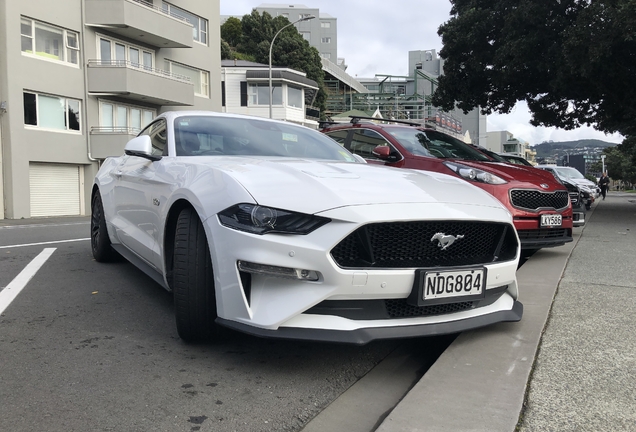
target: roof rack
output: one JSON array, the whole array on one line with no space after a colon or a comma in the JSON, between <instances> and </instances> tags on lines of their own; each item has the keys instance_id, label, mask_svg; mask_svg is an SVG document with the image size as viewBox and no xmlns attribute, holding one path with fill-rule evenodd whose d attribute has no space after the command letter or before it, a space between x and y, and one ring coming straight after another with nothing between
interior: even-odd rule
<instances>
[{"instance_id":1,"label":"roof rack","mask_svg":"<svg viewBox=\"0 0 636 432\"><path fill-rule=\"evenodd\" d=\"M352 125L353 124L358 124L360 119L367 120L371 120L387 122L394 123L406 124L412 126L422 126L421 124L416 122L403 120L399 120L379 118L372 117L366 116L360 116L350 115Z\"/></svg>"},{"instance_id":2,"label":"roof rack","mask_svg":"<svg viewBox=\"0 0 636 432\"><path fill-rule=\"evenodd\" d=\"M323 120L325 121L320 121L318 125L318 128L321 129L328 127L329 125L338 124L340 123L335 121L329 120Z\"/></svg>"}]
</instances>

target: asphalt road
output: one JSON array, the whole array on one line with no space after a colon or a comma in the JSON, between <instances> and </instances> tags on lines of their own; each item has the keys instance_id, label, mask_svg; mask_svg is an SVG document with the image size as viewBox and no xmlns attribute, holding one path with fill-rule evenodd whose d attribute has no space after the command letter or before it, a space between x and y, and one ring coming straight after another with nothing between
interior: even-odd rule
<instances>
[{"instance_id":1,"label":"asphalt road","mask_svg":"<svg viewBox=\"0 0 636 432\"><path fill-rule=\"evenodd\" d=\"M417 376L406 379L405 393L437 357L446 342L437 338L372 343L362 347L345 345L269 340L233 333L223 342L198 345L187 345L178 338L174 322L172 296L129 263L99 264L92 259L89 240L89 217L0 222L0 291L5 288L44 250L51 255L0 316L0 431L246 431L297 431L392 353L408 356ZM381 419L382 412L372 414Z\"/></svg>"}]
</instances>

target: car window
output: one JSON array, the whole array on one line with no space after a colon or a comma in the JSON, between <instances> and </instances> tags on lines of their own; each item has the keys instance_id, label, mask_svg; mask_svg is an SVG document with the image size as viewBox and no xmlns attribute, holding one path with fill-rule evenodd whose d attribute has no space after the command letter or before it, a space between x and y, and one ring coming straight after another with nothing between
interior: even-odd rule
<instances>
[{"instance_id":1,"label":"car window","mask_svg":"<svg viewBox=\"0 0 636 432\"><path fill-rule=\"evenodd\" d=\"M346 130L339 130L335 131L327 132L324 134L326 135L333 139L341 145L344 146L349 130L344 129Z\"/></svg>"},{"instance_id":2,"label":"car window","mask_svg":"<svg viewBox=\"0 0 636 432\"><path fill-rule=\"evenodd\" d=\"M166 156L168 150L166 145L167 141L167 127L165 119L159 119L159 120L151 124L144 129L138 136L146 135L150 136L151 140L152 148L152 155L162 156L160 155Z\"/></svg>"},{"instance_id":3,"label":"car window","mask_svg":"<svg viewBox=\"0 0 636 432\"><path fill-rule=\"evenodd\" d=\"M349 146L349 150L353 153L361 156L366 159L379 159L371 152L378 146L387 146L391 149L391 153L396 153L395 149L391 146L387 140L377 132L369 129L354 129L352 137Z\"/></svg>"},{"instance_id":4,"label":"car window","mask_svg":"<svg viewBox=\"0 0 636 432\"><path fill-rule=\"evenodd\" d=\"M265 156L278 156L317 159L337 160L351 162L358 162L354 156L333 140L320 132L300 126L250 118L217 117L209 116L184 116L176 118L174 124L175 147L179 156L205 156L228 155Z\"/></svg>"},{"instance_id":5,"label":"car window","mask_svg":"<svg viewBox=\"0 0 636 432\"><path fill-rule=\"evenodd\" d=\"M400 144L413 154L425 156L434 156L440 158L448 158L478 161L487 161L491 160L489 157L461 141L446 134L435 131L403 127L386 127L384 130L396 138Z\"/></svg>"},{"instance_id":6,"label":"car window","mask_svg":"<svg viewBox=\"0 0 636 432\"><path fill-rule=\"evenodd\" d=\"M559 174L560 175L567 178L578 179L583 179L585 178L577 169L569 167L559 167L555 169Z\"/></svg>"}]
</instances>

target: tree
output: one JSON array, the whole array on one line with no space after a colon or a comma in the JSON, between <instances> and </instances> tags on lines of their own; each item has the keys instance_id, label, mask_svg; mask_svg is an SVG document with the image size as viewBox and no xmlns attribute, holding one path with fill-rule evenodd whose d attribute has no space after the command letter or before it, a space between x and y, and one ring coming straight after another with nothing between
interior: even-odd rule
<instances>
[{"instance_id":1,"label":"tree","mask_svg":"<svg viewBox=\"0 0 636 432\"><path fill-rule=\"evenodd\" d=\"M239 29L235 22L228 25L229 19L222 27L221 33L224 40L230 45L232 53L230 58L242 58L265 64L269 64L269 53L270 43L276 33L291 22L284 16L273 17L267 12L261 14L254 9L250 14L244 15L240 23L240 37L232 33L232 44L223 35L229 33L231 29ZM320 109L321 113L325 111L327 94L324 88L324 73L322 69L322 62L318 50L310 46L294 26L289 26L278 35L272 49L272 65L292 68L306 73L308 78L318 83L319 90L314 104Z\"/></svg>"},{"instance_id":2,"label":"tree","mask_svg":"<svg viewBox=\"0 0 636 432\"><path fill-rule=\"evenodd\" d=\"M509 113L519 100L525 100L532 114L531 124L535 126L555 126L569 130L587 124L605 132L619 132L625 136L636 135L636 86L629 85L636 74L636 0L452 0L451 18L438 29L443 41L444 74L439 78L439 85L433 96L433 103L445 110L450 110L457 106L466 112L479 106L486 115L494 112Z\"/></svg>"},{"instance_id":3,"label":"tree","mask_svg":"<svg viewBox=\"0 0 636 432\"><path fill-rule=\"evenodd\" d=\"M618 145L617 147L611 147L604 150L606 157L605 165L611 179L616 180L621 180L630 183L636 183L636 166L633 155L631 157L624 149L620 149Z\"/></svg>"},{"instance_id":4,"label":"tree","mask_svg":"<svg viewBox=\"0 0 636 432\"><path fill-rule=\"evenodd\" d=\"M233 17L229 17L221 27L221 39L228 43L231 47L236 47L240 41L242 36L242 24L240 19Z\"/></svg>"}]
</instances>

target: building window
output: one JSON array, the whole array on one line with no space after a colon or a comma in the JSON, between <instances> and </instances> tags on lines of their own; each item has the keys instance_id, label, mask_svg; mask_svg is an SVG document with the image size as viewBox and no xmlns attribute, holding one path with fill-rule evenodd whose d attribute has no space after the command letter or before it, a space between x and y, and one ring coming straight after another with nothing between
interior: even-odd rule
<instances>
[{"instance_id":1,"label":"building window","mask_svg":"<svg viewBox=\"0 0 636 432\"><path fill-rule=\"evenodd\" d=\"M249 105L269 105L269 84L249 84ZM273 92L272 105L282 105L282 88L280 84L273 84Z\"/></svg>"},{"instance_id":2,"label":"building window","mask_svg":"<svg viewBox=\"0 0 636 432\"><path fill-rule=\"evenodd\" d=\"M129 132L133 134L137 134L148 124L153 120L156 115L156 111L145 108L121 104L108 101L100 101L99 106L100 112L99 123L101 130L112 132Z\"/></svg>"},{"instance_id":3,"label":"building window","mask_svg":"<svg viewBox=\"0 0 636 432\"><path fill-rule=\"evenodd\" d=\"M306 41L310 41L311 37L311 32L299 32Z\"/></svg>"},{"instance_id":4,"label":"building window","mask_svg":"<svg viewBox=\"0 0 636 432\"><path fill-rule=\"evenodd\" d=\"M321 57L326 59L330 59L330 53L320 53L320 55Z\"/></svg>"},{"instance_id":5,"label":"building window","mask_svg":"<svg viewBox=\"0 0 636 432\"><path fill-rule=\"evenodd\" d=\"M303 107L303 89L291 86L288 86L288 106L292 107L301 108Z\"/></svg>"},{"instance_id":6,"label":"building window","mask_svg":"<svg viewBox=\"0 0 636 432\"><path fill-rule=\"evenodd\" d=\"M80 131L80 101L78 100L43 94L28 92L23 92L24 108L24 119L25 125L44 129L68 131Z\"/></svg>"},{"instance_id":7,"label":"building window","mask_svg":"<svg viewBox=\"0 0 636 432\"><path fill-rule=\"evenodd\" d=\"M321 22L321 28L329 28L331 27L331 23L329 22Z\"/></svg>"},{"instance_id":8,"label":"building window","mask_svg":"<svg viewBox=\"0 0 636 432\"><path fill-rule=\"evenodd\" d=\"M280 15L284 17L289 19L289 13L280 13Z\"/></svg>"},{"instance_id":9,"label":"building window","mask_svg":"<svg viewBox=\"0 0 636 432\"><path fill-rule=\"evenodd\" d=\"M149 70L153 70L154 55L153 51L118 40L100 35L98 35L97 41L97 45L99 59L104 64L112 64L124 66L129 65L133 67L143 68Z\"/></svg>"},{"instance_id":10,"label":"building window","mask_svg":"<svg viewBox=\"0 0 636 432\"><path fill-rule=\"evenodd\" d=\"M171 73L188 77L194 86L194 95L209 98L209 72L197 69L170 61L166 59L166 70Z\"/></svg>"},{"instance_id":11,"label":"building window","mask_svg":"<svg viewBox=\"0 0 636 432\"><path fill-rule=\"evenodd\" d=\"M299 19L303 19L308 18L313 15L308 13L306 14L301 14L299 15Z\"/></svg>"},{"instance_id":12,"label":"building window","mask_svg":"<svg viewBox=\"0 0 636 432\"><path fill-rule=\"evenodd\" d=\"M21 49L23 53L35 55L44 58L78 65L79 57L79 42L78 33L26 18L21 17Z\"/></svg>"},{"instance_id":13,"label":"building window","mask_svg":"<svg viewBox=\"0 0 636 432\"><path fill-rule=\"evenodd\" d=\"M164 1L162 4L162 8L165 12L180 18L185 19L191 24L193 25L193 40L203 44L207 45L208 41L208 22L207 20L182 9Z\"/></svg>"},{"instance_id":14,"label":"building window","mask_svg":"<svg viewBox=\"0 0 636 432\"><path fill-rule=\"evenodd\" d=\"M322 43L326 44L330 44L331 42L331 37L322 37L321 40Z\"/></svg>"}]
</instances>

